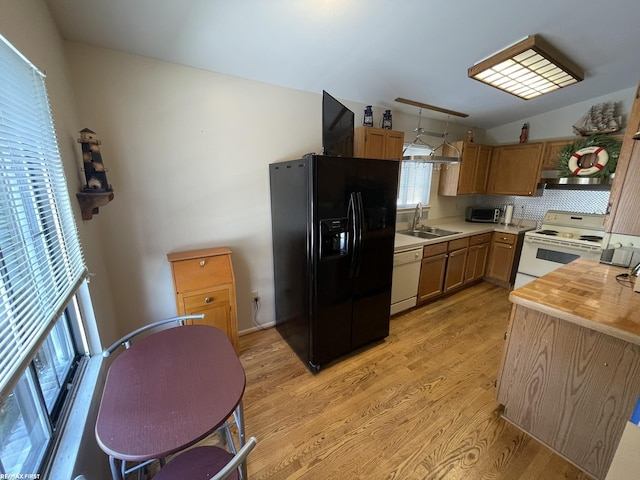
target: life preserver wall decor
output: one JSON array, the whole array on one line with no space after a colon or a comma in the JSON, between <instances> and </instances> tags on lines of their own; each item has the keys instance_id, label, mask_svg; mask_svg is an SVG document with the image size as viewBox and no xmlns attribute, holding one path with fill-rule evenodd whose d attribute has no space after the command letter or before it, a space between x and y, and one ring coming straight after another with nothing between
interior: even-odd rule
<instances>
[{"instance_id":1,"label":"life preserver wall decor","mask_svg":"<svg viewBox=\"0 0 640 480\"><path fill-rule=\"evenodd\" d=\"M615 171L620 151L621 141L609 135L603 134L598 134L582 138L565 147L559 154L557 167L560 172L560 177L586 177L607 178Z\"/></svg>"}]
</instances>

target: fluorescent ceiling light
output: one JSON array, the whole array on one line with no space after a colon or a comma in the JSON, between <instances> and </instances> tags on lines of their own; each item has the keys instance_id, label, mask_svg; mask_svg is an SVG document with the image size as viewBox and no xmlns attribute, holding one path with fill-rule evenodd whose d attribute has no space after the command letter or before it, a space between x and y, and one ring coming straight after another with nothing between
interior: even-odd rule
<instances>
[{"instance_id":1,"label":"fluorescent ceiling light","mask_svg":"<svg viewBox=\"0 0 640 480\"><path fill-rule=\"evenodd\" d=\"M584 77L583 71L539 36L531 35L523 40L481 61L468 69L468 76L489 85L527 100L572 84L582 81Z\"/></svg>"}]
</instances>

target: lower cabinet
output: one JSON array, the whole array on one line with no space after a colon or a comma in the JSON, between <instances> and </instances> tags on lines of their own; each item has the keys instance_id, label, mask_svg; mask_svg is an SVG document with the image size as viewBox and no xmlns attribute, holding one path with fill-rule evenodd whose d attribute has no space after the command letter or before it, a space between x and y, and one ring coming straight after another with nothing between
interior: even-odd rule
<instances>
[{"instance_id":1,"label":"lower cabinet","mask_svg":"<svg viewBox=\"0 0 640 480\"><path fill-rule=\"evenodd\" d=\"M484 252L491 234L484 234L428 245L423 248L423 257L418 292L418 303L420 304L461 288L470 282L467 278L469 270L468 257L470 243L477 237L483 237L485 246ZM483 249L474 248L473 260L474 270L481 267L476 265L479 252ZM481 279L484 273L485 260L481 259L482 271L476 279ZM476 240L474 247L480 247Z\"/></svg>"},{"instance_id":2,"label":"lower cabinet","mask_svg":"<svg viewBox=\"0 0 640 480\"><path fill-rule=\"evenodd\" d=\"M484 276L487 263L492 233L484 233L486 234L475 235L470 237L467 257L464 284L470 284L481 280Z\"/></svg>"},{"instance_id":3,"label":"lower cabinet","mask_svg":"<svg viewBox=\"0 0 640 480\"><path fill-rule=\"evenodd\" d=\"M444 288L444 294L459 288L464 285L469 239L468 237L449 241L448 244L448 255L446 269Z\"/></svg>"},{"instance_id":4,"label":"lower cabinet","mask_svg":"<svg viewBox=\"0 0 640 480\"><path fill-rule=\"evenodd\" d=\"M423 247L423 256L418 291L418 303L422 303L429 300L437 297L443 294L443 288L446 270L448 241L440 243L429 245Z\"/></svg>"},{"instance_id":5,"label":"lower cabinet","mask_svg":"<svg viewBox=\"0 0 640 480\"><path fill-rule=\"evenodd\" d=\"M518 243L518 235L498 232L493 232L486 274L486 278L505 287L511 284L515 275L515 261Z\"/></svg>"},{"instance_id":6,"label":"lower cabinet","mask_svg":"<svg viewBox=\"0 0 640 480\"><path fill-rule=\"evenodd\" d=\"M595 479L604 480L627 422L636 403L640 389L640 346L521 305L513 305L508 335L497 384L497 400L504 405L503 417L569 460ZM624 478L639 478L635 475Z\"/></svg>"}]
</instances>

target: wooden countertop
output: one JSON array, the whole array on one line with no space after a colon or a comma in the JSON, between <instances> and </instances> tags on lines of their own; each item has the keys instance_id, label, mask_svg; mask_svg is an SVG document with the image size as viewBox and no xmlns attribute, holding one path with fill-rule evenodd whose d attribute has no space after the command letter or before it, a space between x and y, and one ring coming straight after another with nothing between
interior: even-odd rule
<instances>
[{"instance_id":1,"label":"wooden countertop","mask_svg":"<svg viewBox=\"0 0 640 480\"><path fill-rule=\"evenodd\" d=\"M602 264L595 260L580 258L546 275L511 292L509 298L514 304L524 306L541 312L612 336L636 344L640 345L640 293L634 292L630 283L623 283L628 279L621 279L622 283L615 279L617 275L627 273L628 269Z\"/></svg>"}]
</instances>

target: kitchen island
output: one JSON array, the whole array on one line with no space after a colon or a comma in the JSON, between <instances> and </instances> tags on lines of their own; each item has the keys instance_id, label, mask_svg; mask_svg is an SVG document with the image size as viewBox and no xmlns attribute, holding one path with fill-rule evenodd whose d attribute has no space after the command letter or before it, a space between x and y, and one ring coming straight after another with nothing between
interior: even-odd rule
<instances>
[{"instance_id":1,"label":"kitchen island","mask_svg":"<svg viewBox=\"0 0 640 480\"><path fill-rule=\"evenodd\" d=\"M512 292L509 297L513 304L506 339L505 351L497 382L499 402L504 406L503 417L546 445L598 480L605 478L626 423L630 417L640 394L640 294L633 292L627 277L618 277L628 270L580 258Z\"/></svg>"}]
</instances>

